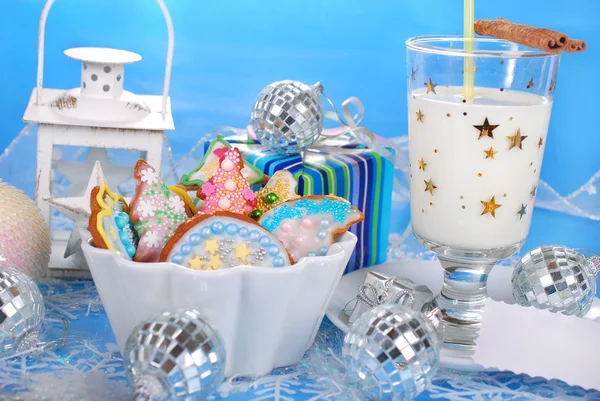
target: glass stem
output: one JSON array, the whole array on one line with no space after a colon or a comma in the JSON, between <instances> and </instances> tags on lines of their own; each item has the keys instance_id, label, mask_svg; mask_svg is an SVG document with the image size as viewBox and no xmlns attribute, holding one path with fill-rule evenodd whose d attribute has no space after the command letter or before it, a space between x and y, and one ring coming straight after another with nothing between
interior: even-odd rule
<instances>
[{"instance_id":1,"label":"glass stem","mask_svg":"<svg viewBox=\"0 0 600 401\"><path fill-rule=\"evenodd\" d=\"M469 356L473 353L478 331L483 317L483 309L487 296L487 281L489 273L496 263L498 259L484 260L472 260L446 257L437 255L444 270L444 280L441 292L436 299L436 304L442 312L444 324L444 349L462 354L456 356Z\"/></svg>"}]
</instances>

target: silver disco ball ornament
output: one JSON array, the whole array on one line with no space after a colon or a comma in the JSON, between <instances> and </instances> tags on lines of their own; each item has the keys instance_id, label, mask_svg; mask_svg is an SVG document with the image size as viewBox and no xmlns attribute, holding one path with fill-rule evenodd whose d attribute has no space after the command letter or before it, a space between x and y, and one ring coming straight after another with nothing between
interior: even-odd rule
<instances>
[{"instance_id":1,"label":"silver disco ball ornament","mask_svg":"<svg viewBox=\"0 0 600 401\"><path fill-rule=\"evenodd\" d=\"M437 331L440 323L440 313L437 308L427 315L414 311L407 307L395 304L383 304L369 310L353 323L344 338L343 352L352 380L357 382L367 398L374 400L411 400L421 393L430 382L438 367L440 344Z\"/></svg>"},{"instance_id":2,"label":"silver disco ball ornament","mask_svg":"<svg viewBox=\"0 0 600 401\"><path fill-rule=\"evenodd\" d=\"M37 345L41 325L45 315L45 307L42 295L38 287L32 279L24 273L11 268L0 267L0 357L9 357L14 354L29 350Z\"/></svg>"},{"instance_id":3,"label":"silver disco ball ornament","mask_svg":"<svg viewBox=\"0 0 600 401\"><path fill-rule=\"evenodd\" d=\"M204 399L216 390L224 378L226 354L222 339L216 330L195 311L178 310L174 312L165 312L141 323L132 331L126 343L124 357L129 379L134 388L136 400L151 400L155 401Z\"/></svg>"},{"instance_id":4,"label":"silver disco ball ornament","mask_svg":"<svg viewBox=\"0 0 600 401\"><path fill-rule=\"evenodd\" d=\"M251 124L257 137L263 145L282 154L296 154L308 149L317 139L323 130L324 124L324 115L323 106L319 98L322 92L323 88L319 82L312 86L296 81L286 80L274 83L264 88L257 98L251 113Z\"/></svg>"},{"instance_id":5,"label":"silver disco ball ornament","mask_svg":"<svg viewBox=\"0 0 600 401\"><path fill-rule=\"evenodd\" d=\"M600 258L597 256L590 258L564 246L543 246L534 249L524 255L515 268L511 279L513 295L517 304L524 306L532 306L539 309L545 309L567 315L584 316L589 310L595 297L596 289L596 277L600 268Z\"/></svg>"}]
</instances>

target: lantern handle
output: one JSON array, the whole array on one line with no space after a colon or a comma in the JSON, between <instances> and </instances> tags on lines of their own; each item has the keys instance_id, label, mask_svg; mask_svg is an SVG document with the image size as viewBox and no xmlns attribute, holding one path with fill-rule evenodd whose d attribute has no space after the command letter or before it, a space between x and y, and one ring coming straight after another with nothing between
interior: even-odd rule
<instances>
[{"instance_id":1,"label":"lantern handle","mask_svg":"<svg viewBox=\"0 0 600 401\"><path fill-rule=\"evenodd\" d=\"M168 97L172 65L174 42L174 31L171 16L163 0L156 0L162 12L167 25L168 39L168 44L165 73L161 113L164 119L167 113ZM40 21L38 35L38 61L37 78L36 105L41 104L41 96L43 84L44 64L44 57L45 27L48 14L55 0L47 0L43 9Z\"/></svg>"}]
</instances>

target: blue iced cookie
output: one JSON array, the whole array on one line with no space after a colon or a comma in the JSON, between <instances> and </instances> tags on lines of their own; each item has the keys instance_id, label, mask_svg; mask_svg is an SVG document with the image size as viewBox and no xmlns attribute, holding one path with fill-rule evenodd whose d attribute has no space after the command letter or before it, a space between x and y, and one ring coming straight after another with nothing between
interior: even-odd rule
<instances>
[{"instance_id":1,"label":"blue iced cookie","mask_svg":"<svg viewBox=\"0 0 600 401\"><path fill-rule=\"evenodd\" d=\"M243 215L224 212L218 212L211 215L198 215L180 225L175 233L162 250L159 261L164 262L170 262L197 270L214 270L244 265L251 266L282 267L294 264L282 243L271 233L263 228L255 221Z\"/></svg>"}]
</instances>

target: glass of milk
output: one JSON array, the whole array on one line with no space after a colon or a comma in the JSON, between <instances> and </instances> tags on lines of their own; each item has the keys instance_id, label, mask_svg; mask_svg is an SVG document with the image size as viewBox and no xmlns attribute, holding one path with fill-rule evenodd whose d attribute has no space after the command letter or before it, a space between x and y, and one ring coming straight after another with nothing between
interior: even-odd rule
<instances>
[{"instance_id":1,"label":"glass of milk","mask_svg":"<svg viewBox=\"0 0 600 401\"><path fill-rule=\"evenodd\" d=\"M468 356L472 349L482 317L488 274L499 259L508 257L520 248L527 237L533 211L551 113L559 56L493 38L475 38L473 51L464 51L464 38L457 36L421 36L407 40L409 145L412 227L416 237L422 245L436 253L445 271L444 285L437 301L445 316L444 352L460 357ZM474 96L470 99L463 96L464 67L474 68ZM465 58L471 58L473 63L466 63Z\"/></svg>"}]
</instances>

